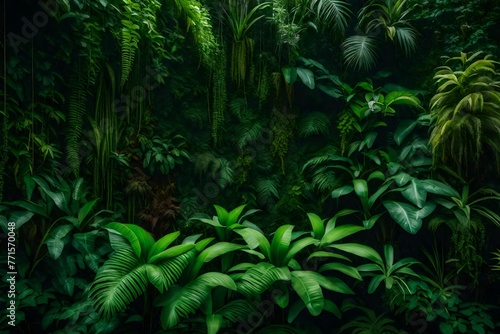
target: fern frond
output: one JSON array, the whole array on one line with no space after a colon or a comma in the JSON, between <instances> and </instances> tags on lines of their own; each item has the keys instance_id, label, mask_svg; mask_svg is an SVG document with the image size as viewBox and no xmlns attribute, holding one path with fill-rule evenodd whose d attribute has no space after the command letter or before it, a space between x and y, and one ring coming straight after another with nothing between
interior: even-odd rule
<instances>
[{"instance_id":1,"label":"fern frond","mask_svg":"<svg viewBox=\"0 0 500 334\"><path fill-rule=\"evenodd\" d=\"M279 190L278 192L279 184L277 178L273 178L269 179L261 179L257 180L256 185L257 197L259 205L266 205L270 203L274 199L279 199Z\"/></svg>"},{"instance_id":2,"label":"fern frond","mask_svg":"<svg viewBox=\"0 0 500 334\"><path fill-rule=\"evenodd\" d=\"M128 79L134 62L136 49L138 48L139 40L140 42L139 26L128 20L122 20L123 27L121 31L122 35L121 44L122 51L121 56L122 63L121 82L122 88Z\"/></svg>"},{"instance_id":3,"label":"fern frond","mask_svg":"<svg viewBox=\"0 0 500 334\"><path fill-rule=\"evenodd\" d=\"M257 122L249 122L238 126L237 130L236 141L238 149L243 150L248 144L255 143L261 137L261 133L263 128L262 124Z\"/></svg>"},{"instance_id":4,"label":"fern frond","mask_svg":"<svg viewBox=\"0 0 500 334\"><path fill-rule=\"evenodd\" d=\"M161 313L161 322L164 329L171 328L180 322L181 318L187 318L190 314L194 314L200 307L207 298L213 288L219 286L236 291L236 284L228 275L216 272L209 272L198 277L183 287L179 286L173 286L163 295L157 300L157 306L163 306Z\"/></svg>"},{"instance_id":5,"label":"fern frond","mask_svg":"<svg viewBox=\"0 0 500 334\"><path fill-rule=\"evenodd\" d=\"M148 284L146 266L140 264L140 261L133 251L131 247L126 247L114 253L110 258L99 270L95 279L90 288L90 298L93 299L95 309L106 318L110 318L119 312L124 310L130 303L145 292Z\"/></svg>"},{"instance_id":6,"label":"fern frond","mask_svg":"<svg viewBox=\"0 0 500 334\"><path fill-rule=\"evenodd\" d=\"M86 69L86 65L82 63L82 66L76 66L75 71L70 82L69 112L68 119L67 146L67 155L68 163L75 176L79 176L80 162L79 145L82 134L84 118L86 114L86 107L87 93L86 84L88 76Z\"/></svg>"},{"instance_id":7,"label":"fern frond","mask_svg":"<svg viewBox=\"0 0 500 334\"><path fill-rule=\"evenodd\" d=\"M302 119L299 123L299 127L298 132L300 137L306 137L312 135L318 134L322 134L327 135L330 129L330 122L328 118L324 113L318 112L312 112Z\"/></svg>"},{"instance_id":8,"label":"fern frond","mask_svg":"<svg viewBox=\"0 0 500 334\"><path fill-rule=\"evenodd\" d=\"M269 263L261 262L252 267L245 272L236 283L238 288L237 290L245 296L250 298L261 294L268 289L277 281L283 280L287 281L291 280L291 275L289 269L286 267L276 267Z\"/></svg>"}]
</instances>

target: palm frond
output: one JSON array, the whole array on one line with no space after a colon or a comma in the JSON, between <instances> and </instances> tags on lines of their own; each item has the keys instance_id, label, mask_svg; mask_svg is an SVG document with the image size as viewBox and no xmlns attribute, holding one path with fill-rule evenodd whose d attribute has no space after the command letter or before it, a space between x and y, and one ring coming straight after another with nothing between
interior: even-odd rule
<instances>
[{"instance_id":1,"label":"palm frond","mask_svg":"<svg viewBox=\"0 0 500 334\"><path fill-rule=\"evenodd\" d=\"M402 48L406 56L410 56L412 52L416 50L417 46L417 31L412 27L397 27L395 30L395 39L398 45L398 46Z\"/></svg>"},{"instance_id":2,"label":"palm frond","mask_svg":"<svg viewBox=\"0 0 500 334\"><path fill-rule=\"evenodd\" d=\"M310 7L315 13L321 23L327 26L332 26L334 30L338 31L339 33L344 34L345 31L348 24L348 20L352 13L349 7L349 3L345 1L341 0L312 0L310 6Z\"/></svg>"},{"instance_id":3,"label":"palm frond","mask_svg":"<svg viewBox=\"0 0 500 334\"><path fill-rule=\"evenodd\" d=\"M329 132L331 124L328 118L324 113L318 112L312 112L302 119L299 123L299 128L298 130L299 136L304 137L317 134L322 134L327 135Z\"/></svg>"},{"instance_id":4,"label":"palm frond","mask_svg":"<svg viewBox=\"0 0 500 334\"><path fill-rule=\"evenodd\" d=\"M377 45L375 37L369 36L356 35L347 38L342 44L344 55L344 59L347 66L359 70L368 70L372 68L375 64L377 56Z\"/></svg>"}]
</instances>

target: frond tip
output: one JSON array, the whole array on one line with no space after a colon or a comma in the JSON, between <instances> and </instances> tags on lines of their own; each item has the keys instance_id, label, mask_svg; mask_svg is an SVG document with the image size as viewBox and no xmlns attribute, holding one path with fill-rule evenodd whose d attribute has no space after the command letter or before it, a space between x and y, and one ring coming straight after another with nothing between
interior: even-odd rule
<instances>
[{"instance_id":1,"label":"frond tip","mask_svg":"<svg viewBox=\"0 0 500 334\"><path fill-rule=\"evenodd\" d=\"M368 70L372 68L375 64L377 56L377 45L376 41L374 37L370 36L355 35L348 38L342 43L342 47L344 52L344 58L346 66L351 67L357 70Z\"/></svg>"}]
</instances>

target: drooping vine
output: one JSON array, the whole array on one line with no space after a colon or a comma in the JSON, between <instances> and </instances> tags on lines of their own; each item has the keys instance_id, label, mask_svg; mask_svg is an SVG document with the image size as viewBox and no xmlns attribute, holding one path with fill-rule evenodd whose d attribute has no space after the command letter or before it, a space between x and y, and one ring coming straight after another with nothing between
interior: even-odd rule
<instances>
[{"instance_id":1,"label":"drooping vine","mask_svg":"<svg viewBox=\"0 0 500 334\"><path fill-rule=\"evenodd\" d=\"M213 88L213 101L212 124L212 138L216 144L220 139L220 130L222 125L224 121L224 116L227 105L227 101L226 68L226 58L225 51L222 46L217 53L217 60L214 65Z\"/></svg>"}]
</instances>

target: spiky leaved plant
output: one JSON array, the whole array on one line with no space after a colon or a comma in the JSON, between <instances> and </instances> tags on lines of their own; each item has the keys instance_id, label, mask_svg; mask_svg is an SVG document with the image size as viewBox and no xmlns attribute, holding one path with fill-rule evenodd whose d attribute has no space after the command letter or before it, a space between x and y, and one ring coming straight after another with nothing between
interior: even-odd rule
<instances>
[{"instance_id":1,"label":"spiky leaved plant","mask_svg":"<svg viewBox=\"0 0 500 334\"><path fill-rule=\"evenodd\" d=\"M495 67L499 63L486 56L481 59L479 52L469 56L464 53L457 57L449 58L446 63L458 62L460 66L456 71L449 66L438 67L434 77L438 86L435 94L430 102L431 114L435 119L430 139L430 143L435 163L441 162L454 168L466 177L472 171L477 172L492 165L496 171L500 171L500 76ZM485 166L484 160L492 162Z\"/></svg>"}]
</instances>

